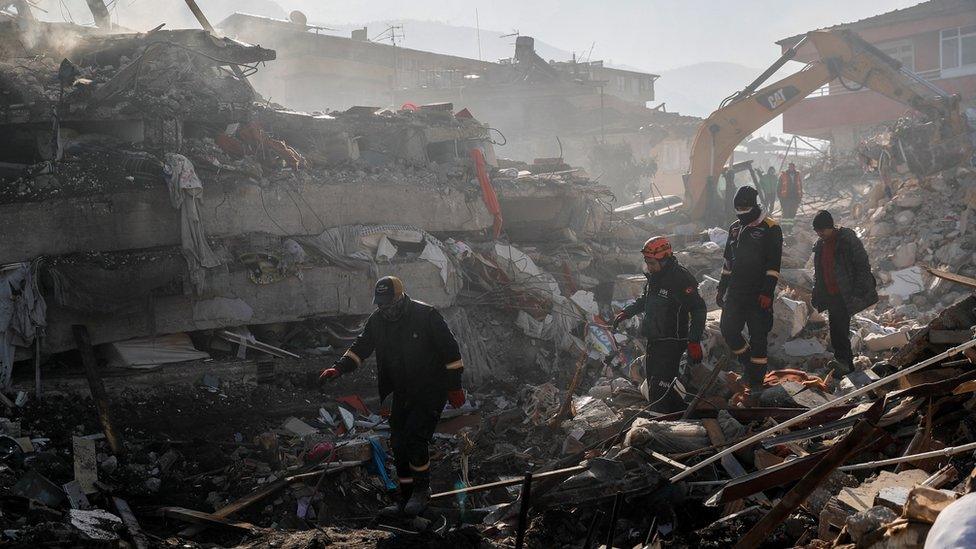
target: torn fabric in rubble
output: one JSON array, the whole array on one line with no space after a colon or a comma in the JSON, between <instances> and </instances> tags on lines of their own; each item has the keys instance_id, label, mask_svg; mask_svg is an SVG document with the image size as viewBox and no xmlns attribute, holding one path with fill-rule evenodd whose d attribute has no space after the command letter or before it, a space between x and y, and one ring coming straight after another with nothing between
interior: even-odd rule
<instances>
[{"instance_id":1,"label":"torn fabric in rubble","mask_svg":"<svg viewBox=\"0 0 976 549\"><path fill-rule=\"evenodd\" d=\"M37 332L36 328L46 326L46 304L37 286L34 268L27 263L17 263L0 267L0 387L8 388L10 384L15 351L14 345L26 347L32 343Z\"/></svg>"},{"instance_id":2,"label":"torn fabric in rubble","mask_svg":"<svg viewBox=\"0 0 976 549\"><path fill-rule=\"evenodd\" d=\"M205 285L205 270L220 265L220 262L207 241L200 214L203 189L201 181L195 172L192 162L184 156L176 153L166 153L165 158L164 174L166 178L173 207L181 210L181 219L182 251L187 263L190 279L197 293L201 293Z\"/></svg>"},{"instance_id":3,"label":"torn fabric in rubble","mask_svg":"<svg viewBox=\"0 0 976 549\"><path fill-rule=\"evenodd\" d=\"M444 251L446 245L427 232L412 226L389 224L387 225L346 225L327 229L317 236L298 238L302 245L310 248L332 264L350 270L369 269L371 276L376 277L378 272L376 260L390 261L397 248L392 242L426 243L419 259L427 261L438 267L445 286L450 286L453 262Z\"/></svg>"}]
</instances>

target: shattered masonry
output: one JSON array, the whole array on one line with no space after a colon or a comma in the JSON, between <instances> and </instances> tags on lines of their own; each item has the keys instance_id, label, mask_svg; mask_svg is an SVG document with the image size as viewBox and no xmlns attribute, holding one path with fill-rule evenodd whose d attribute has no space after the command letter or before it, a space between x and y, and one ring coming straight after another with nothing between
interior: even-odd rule
<instances>
[{"instance_id":1,"label":"shattered masonry","mask_svg":"<svg viewBox=\"0 0 976 549\"><path fill-rule=\"evenodd\" d=\"M272 72L283 53L194 29L106 34L97 29L9 17L0 20L0 411L0 543L19 547L129 544L136 547L511 547L523 539L525 547L883 547L966 546L974 532L976 363L976 172L967 161L968 142L929 148L931 128L907 119L858 146L862 166L799 154L807 197L784 252L769 347L769 368L757 407L747 407L741 369L720 335L716 295L727 231L689 223L682 193L672 189L616 204L624 189L579 167L621 166L621 181L668 180L636 159L629 145L676 148L683 158L700 120L613 100L617 137L596 145L579 127L559 159L534 153L551 134L524 132L516 148L502 148L491 129L501 125L471 105L501 91L472 90L472 104L423 101L397 109L358 104L342 111L305 113L266 100L255 89L254 70ZM433 500L423 516L393 521L376 518L396 483L389 461L389 402L379 402L372 367L320 388L317 374L348 348L373 310L373 283L386 274L400 277L411 295L438 308L461 344L468 403L444 411L431 443ZM682 363L679 382L687 409L667 415L653 411L639 358L647 352L635 319L612 331L607 320L640 295L645 281L639 249L648 236L666 234L709 307L702 364ZM812 216L824 208L864 241L882 298L852 319L853 368L832 359L825 318L813 308ZM530 39L519 37L515 67L556 83L577 65L541 62ZM909 170L885 169L894 134L909 146ZM593 94L571 101L581 120L594 115Z\"/></svg>"}]
</instances>

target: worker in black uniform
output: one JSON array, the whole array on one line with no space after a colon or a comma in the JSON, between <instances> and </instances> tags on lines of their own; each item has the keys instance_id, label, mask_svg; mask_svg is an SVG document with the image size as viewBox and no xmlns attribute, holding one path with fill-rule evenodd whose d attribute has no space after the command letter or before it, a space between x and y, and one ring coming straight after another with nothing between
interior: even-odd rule
<instances>
[{"instance_id":1,"label":"worker in black uniform","mask_svg":"<svg viewBox=\"0 0 976 549\"><path fill-rule=\"evenodd\" d=\"M768 361L767 349L769 332L773 324L772 306L774 293L780 274L783 238L782 228L772 219L765 215L758 203L758 193L755 188L748 186L738 189L734 199L734 205L738 219L730 226L724 253L724 265L718 287L717 303L723 310L720 325L722 336L743 367L745 384L749 387L748 403L755 405L762 388ZM749 341L744 340L743 326L748 326Z\"/></svg>"},{"instance_id":2,"label":"worker in black uniform","mask_svg":"<svg viewBox=\"0 0 976 549\"><path fill-rule=\"evenodd\" d=\"M388 275L376 282L373 301L378 308L367 320L364 330L345 353L320 375L320 379L327 380L355 371L375 350L378 375L379 394L382 401L390 394L394 395L390 419L391 444L399 483L399 502L382 510L381 514L388 516L404 513L415 517L425 509L430 496L429 454L428 446L446 402L458 409L465 403L465 394L461 386L463 365L457 341L440 313L432 306L412 299L405 293L402 280Z\"/></svg>"},{"instance_id":3,"label":"worker in black uniform","mask_svg":"<svg viewBox=\"0 0 976 549\"><path fill-rule=\"evenodd\" d=\"M647 279L641 297L617 314L613 322L614 329L625 319L643 313L642 333L647 339L647 351L645 357L645 376L647 380L649 401L658 403L653 407L657 411L666 413L684 409L683 399L673 386L678 377L680 360L686 349L691 362L701 362L703 353L700 341L705 325L707 306L698 291L698 282L690 272L677 262L667 237L659 236L648 240L641 251L644 257L644 274Z\"/></svg>"}]
</instances>

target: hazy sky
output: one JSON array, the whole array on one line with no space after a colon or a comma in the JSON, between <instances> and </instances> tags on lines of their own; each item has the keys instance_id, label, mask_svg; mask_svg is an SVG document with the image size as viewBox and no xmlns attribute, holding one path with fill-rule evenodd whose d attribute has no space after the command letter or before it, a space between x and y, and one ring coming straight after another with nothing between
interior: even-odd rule
<instances>
[{"instance_id":1,"label":"hazy sky","mask_svg":"<svg viewBox=\"0 0 976 549\"><path fill-rule=\"evenodd\" d=\"M764 67L773 61L778 53L773 41L812 29L850 21L917 4L919 0L690 0L505 0L478 2L432 0L394 1L390 0L276 0L286 10L299 9L305 12L310 20L325 24L354 23L402 18L435 20L458 25L474 26L476 5L482 29L515 30L569 51L586 52L595 41L592 58L649 70L662 70L705 61L730 61L753 67Z\"/></svg>"}]
</instances>

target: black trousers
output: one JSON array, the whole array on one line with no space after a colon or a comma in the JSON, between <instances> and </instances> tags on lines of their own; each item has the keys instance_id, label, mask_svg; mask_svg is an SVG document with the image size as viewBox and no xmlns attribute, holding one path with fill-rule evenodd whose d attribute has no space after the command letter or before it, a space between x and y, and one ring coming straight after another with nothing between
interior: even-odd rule
<instances>
[{"instance_id":1,"label":"black trousers","mask_svg":"<svg viewBox=\"0 0 976 549\"><path fill-rule=\"evenodd\" d=\"M781 199L782 218L787 219L792 219L796 217L796 214L800 204L800 199L793 197L786 197Z\"/></svg>"},{"instance_id":2,"label":"black trousers","mask_svg":"<svg viewBox=\"0 0 976 549\"><path fill-rule=\"evenodd\" d=\"M644 362L645 376L647 380L649 401L658 403L654 406L655 411L666 413L685 409L684 400L675 389L667 390L671 384L679 375L680 361L687 347L687 341L683 340L667 339L669 340L647 340L647 351Z\"/></svg>"},{"instance_id":3,"label":"black trousers","mask_svg":"<svg viewBox=\"0 0 976 549\"><path fill-rule=\"evenodd\" d=\"M850 337L851 315L841 295L832 295L827 298L827 307L829 327L831 346L836 360L849 366L853 366L853 355Z\"/></svg>"},{"instance_id":4,"label":"black trousers","mask_svg":"<svg viewBox=\"0 0 976 549\"><path fill-rule=\"evenodd\" d=\"M397 474L402 484L407 479L421 483L429 483L429 451L428 447L446 402L446 396L441 399L424 398L412 399L395 393L390 417L391 443Z\"/></svg>"},{"instance_id":5,"label":"black trousers","mask_svg":"<svg viewBox=\"0 0 976 549\"><path fill-rule=\"evenodd\" d=\"M687 347L687 342L683 340L647 340L647 353L645 357L645 377L660 379L668 383L679 375L680 361Z\"/></svg>"},{"instance_id":6,"label":"black trousers","mask_svg":"<svg viewBox=\"0 0 976 549\"><path fill-rule=\"evenodd\" d=\"M768 362L768 336L773 324L772 310L765 310L760 307L758 301L758 294L727 296L722 312L720 327L721 333L727 344L743 366L745 382L751 386L761 385ZM749 341L747 342L743 334L744 327L748 327Z\"/></svg>"}]
</instances>

